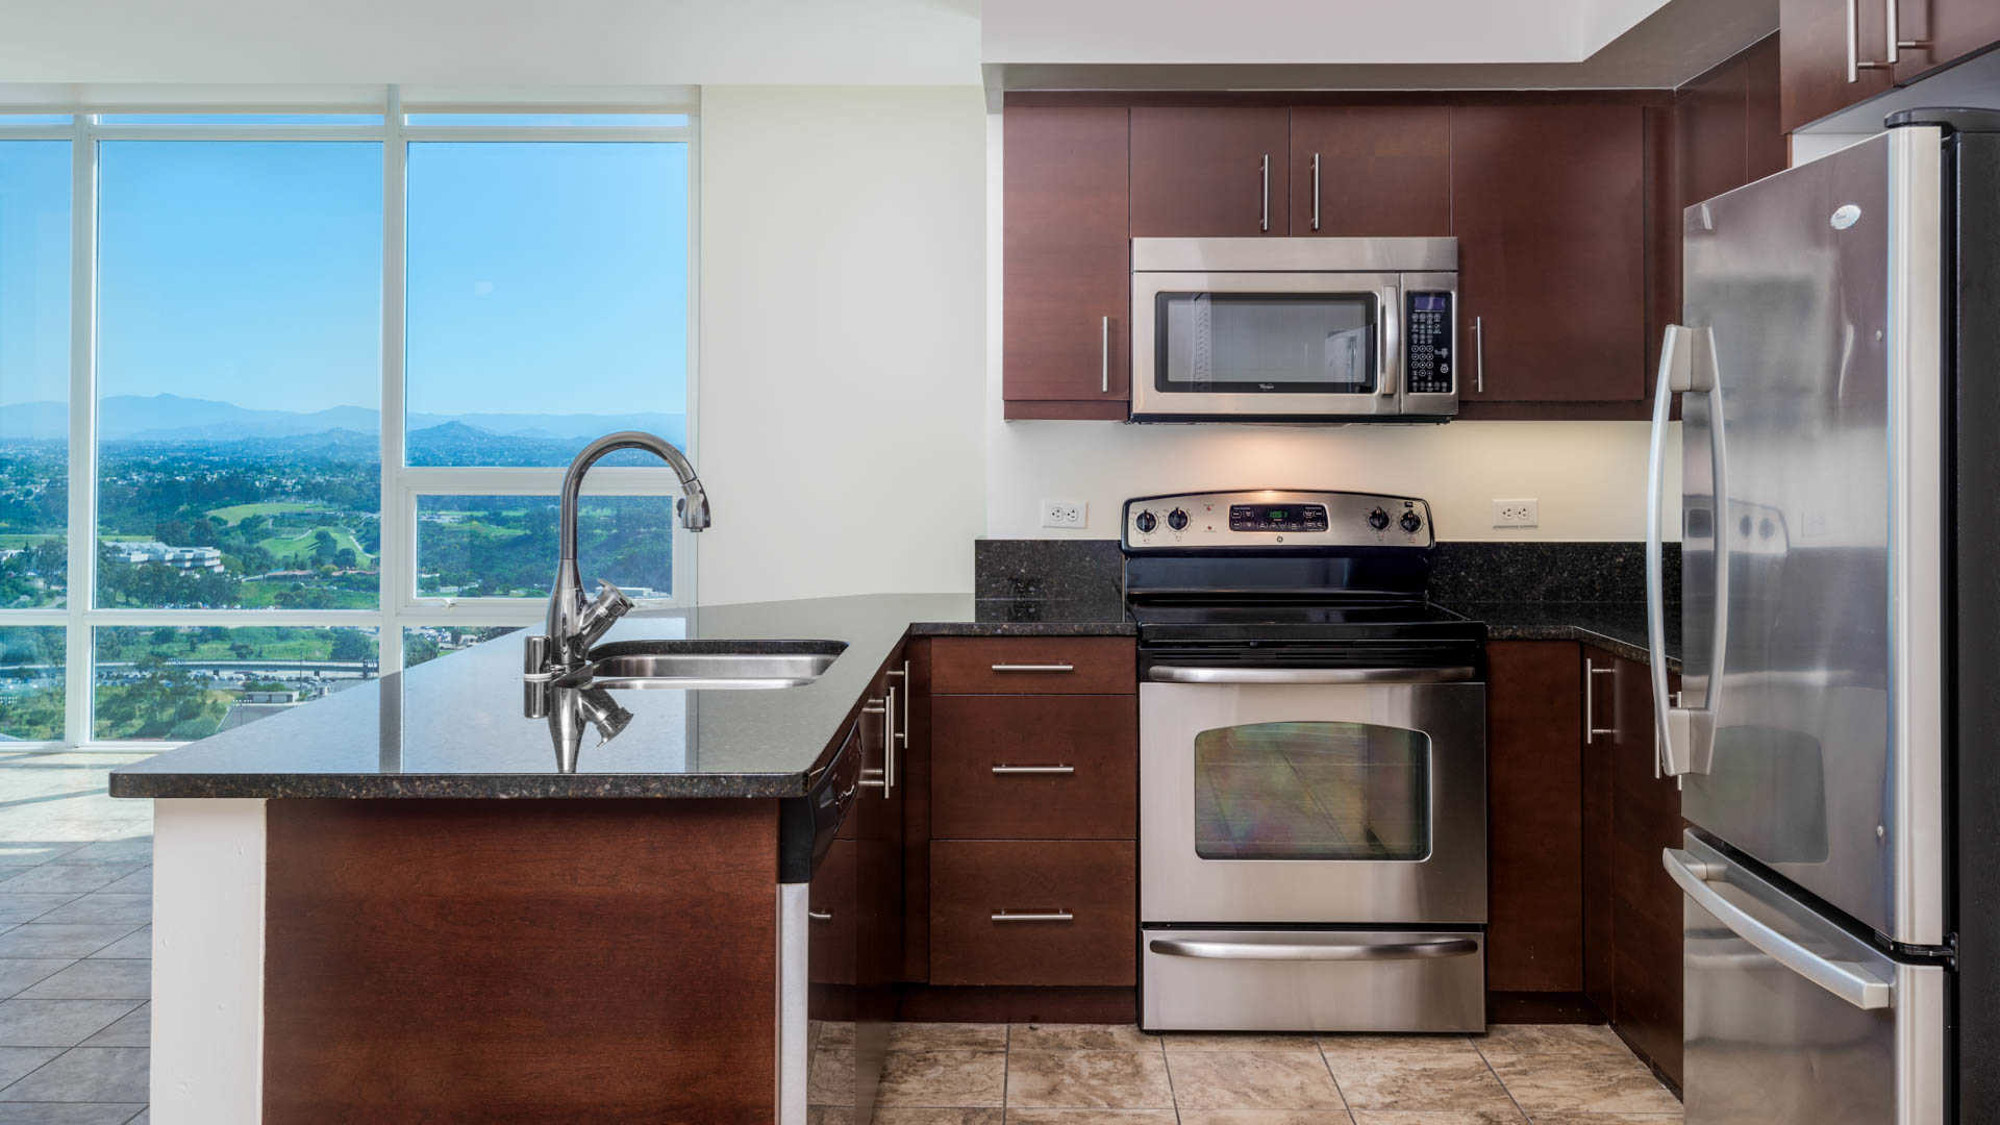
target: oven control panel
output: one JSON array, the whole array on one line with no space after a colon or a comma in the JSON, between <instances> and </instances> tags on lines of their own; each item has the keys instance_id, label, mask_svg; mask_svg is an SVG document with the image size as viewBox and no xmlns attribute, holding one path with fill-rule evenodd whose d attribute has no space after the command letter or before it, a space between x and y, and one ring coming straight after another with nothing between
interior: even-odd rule
<instances>
[{"instance_id":1,"label":"oven control panel","mask_svg":"<svg viewBox=\"0 0 2000 1125\"><path fill-rule=\"evenodd\" d=\"M1165 550L1296 549L1381 547L1426 549L1435 544L1429 505L1422 499L1371 493L1287 490L1243 490L1140 497L1125 502L1122 542L1127 551Z\"/></svg>"},{"instance_id":2,"label":"oven control panel","mask_svg":"<svg viewBox=\"0 0 2000 1125\"><path fill-rule=\"evenodd\" d=\"M1452 335L1454 320L1452 292L1436 290L1412 290L1406 294L1406 325L1405 366L1407 392L1414 394L1450 394L1454 388Z\"/></svg>"}]
</instances>

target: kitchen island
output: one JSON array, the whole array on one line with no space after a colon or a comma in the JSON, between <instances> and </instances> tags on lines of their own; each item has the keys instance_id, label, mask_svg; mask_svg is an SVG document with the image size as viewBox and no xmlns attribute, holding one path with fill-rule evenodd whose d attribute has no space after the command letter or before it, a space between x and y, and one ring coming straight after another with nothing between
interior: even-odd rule
<instances>
[{"instance_id":1,"label":"kitchen island","mask_svg":"<svg viewBox=\"0 0 2000 1125\"><path fill-rule=\"evenodd\" d=\"M731 641L733 650L808 640L839 654L813 683L778 690L617 691L616 711L563 724L530 715L514 634L114 772L113 796L156 799L152 1114L157 1122L353 1120L738 1121L803 1120L805 1095L807 885L824 853L881 753L866 734L910 636L1130 635L1117 597L1068 601L888 595L713 607L627 617L606 640ZM588 735L566 751L563 729ZM869 854L865 815L856 851Z\"/></svg>"}]
</instances>

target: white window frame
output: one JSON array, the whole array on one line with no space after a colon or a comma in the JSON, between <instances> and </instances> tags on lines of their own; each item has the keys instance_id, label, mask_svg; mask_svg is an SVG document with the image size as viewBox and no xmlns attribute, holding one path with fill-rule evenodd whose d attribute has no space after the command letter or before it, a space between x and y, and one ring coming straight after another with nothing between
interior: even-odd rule
<instances>
[{"instance_id":1,"label":"white window frame","mask_svg":"<svg viewBox=\"0 0 2000 1125\"><path fill-rule=\"evenodd\" d=\"M544 620L544 599L418 597L416 548L418 495L559 495L564 467L426 467L405 465L405 384L407 145L425 142L675 142L687 145L687 454L698 463L697 389L700 144L698 107L691 90L572 92L539 95L481 91L472 99L433 90L417 102L392 85L357 94L343 87L337 101L260 90L261 102L190 100L187 91L149 91L120 98L67 103L12 99L20 114L71 114L71 124L10 125L0 112L0 140L67 140L72 144L67 596L63 607L0 610L0 625L65 627L65 730L61 741L5 743L8 750L69 749L129 752L170 748L182 743L150 740L98 741L91 734L95 682L93 629L112 626L344 626L376 629L380 675L402 670L404 628L420 626L525 626ZM261 610L104 609L96 607L97 471L96 319L98 142L106 140L375 142L381 144L384 172L379 393L381 460L379 605L373 610ZM641 113L686 115L686 126L407 126L406 113ZM142 113L380 113L380 125L103 125L105 114ZM678 496L678 484L668 468L614 467L593 470L587 491L591 495ZM672 598L642 601L648 607L693 605L696 553L692 533L674 524Z\"/></svg>"}]
</instances>

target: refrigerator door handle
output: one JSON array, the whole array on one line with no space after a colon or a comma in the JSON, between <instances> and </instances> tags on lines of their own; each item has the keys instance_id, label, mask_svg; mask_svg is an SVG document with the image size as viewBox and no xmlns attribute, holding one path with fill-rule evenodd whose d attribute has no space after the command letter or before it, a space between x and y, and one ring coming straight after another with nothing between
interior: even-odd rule
<instances>
[{"instance_id":1,"label":"refrigerator door handle","mask_svg":"<svg viewBox=\"0 0 2000 1125\"><path fill-rule=\"evenodd\" d=\"M1713 335L1710 329L1671 325L1666 328L1658 371L1649 448L1646 545L1648 649L1661 767L1670 776L1709 773L1712 755L1714 723L1725 651L1729 579L1724 512L1715 515L1715 618L1712 629L1713 645L1706 693L1700 708L1675 707L1668 691L1663 552L1663 493L1665 486L1665 451L1673 394L1707 394L1711 400L1710 450L1716 507L1726 506L1726 455Z\"/></svg>"},{"instance_id":2,"label":"refrigerator door handle","mask_svg":"<svg viewBox=\"0 0 2000 1125\"><path fill-rule=\"evenodd\" d=\"M1710 881L1723 881L1723 866L1697 857L1683 849L1663 849L1663 864L1685 895L1739 937L1792 972L1860 1010L1877 1010L1892 1007L1896 985L1855 962L1830 960L1760 920L1718 892Z\"/></svg>"}]
</instances>

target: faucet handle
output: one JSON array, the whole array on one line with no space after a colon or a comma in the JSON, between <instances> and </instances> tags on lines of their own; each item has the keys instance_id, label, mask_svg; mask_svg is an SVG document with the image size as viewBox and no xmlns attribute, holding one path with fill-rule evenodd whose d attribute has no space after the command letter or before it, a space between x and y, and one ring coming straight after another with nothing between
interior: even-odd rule
<instances>
[{"instance_id":1,"label":"faucet handle","mask_svg":"<svg viewBox=\"0 0 2000 1125\"><path fill-rule=\"evenodd\" d=\"M607 581L600 579L598 595L583 610L578 620L579 648L586 648L591 644L634 607L634 603L614 585Z\"/></svg>"}]
</instances>

